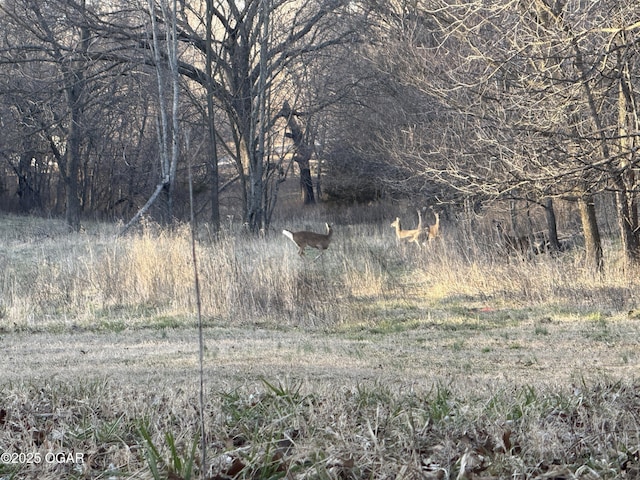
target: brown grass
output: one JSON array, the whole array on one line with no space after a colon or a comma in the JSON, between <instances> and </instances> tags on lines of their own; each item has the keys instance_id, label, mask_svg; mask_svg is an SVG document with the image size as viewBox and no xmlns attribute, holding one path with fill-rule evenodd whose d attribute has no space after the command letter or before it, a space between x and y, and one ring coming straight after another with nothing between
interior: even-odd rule
<instances>
[{"instance_id":1,"label":"brown grass","mask_svg":"<svg viewBox=\"0 0 640 480\"><path fill-rule=\"evenodd\" d=\"M514 478L617 478L638 473L637 319L627 313L638 305L639 277L624 268L613 245L606 244L606 273L601 279L584 270L580 250L523 261L498 255L486 236L465 236L450 225L432 245L423 249L398 247L388 223L343 225L336 219L333 245L316 262L298 257L295 246L276 232L281 227L318 229L324 219L288 222L264 239L228 233L215 240L203 230L198 245L206 330L207 427L212 479L232 473L232 465L243 469L235 478ZM0 220L0 329L4 358L0 389L0 453L73 451L85 454L86 463L0 464L0 478L151 478L149 448L140 432L146 428L167 462L173 460L166 433L173 435L183 456L197 435L196 392L197 343L188 227L165 229L148 223L126 238L115 238L116 226L88 225L84 234L68 234L60 222L2 216Z\"/></svg>"}]
</instances>

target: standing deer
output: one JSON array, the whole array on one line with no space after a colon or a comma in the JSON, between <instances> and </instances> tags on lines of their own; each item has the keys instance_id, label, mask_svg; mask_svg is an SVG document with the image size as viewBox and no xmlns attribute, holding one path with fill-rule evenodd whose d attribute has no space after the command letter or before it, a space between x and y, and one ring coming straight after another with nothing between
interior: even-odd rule
<instances>
[{"instance_id":1,"label":"standing deer","mask_svg":"<svg viewBox=\"0 0 640 480\"><path fill-rule=\"evenodd\" d=\"M549 242L547 236L542 232L538 232L523 236L514 236L507 233L502 222L495 220L493 222L500 243L502 247L510 251L516 252L524 257L530 258L534 255L542 254L549 250Z\"/></svg>"},{"instance_id":2,"label":"standing deer","mask_svg":"<svg viewBox=\"0 0 640 480\"><path fill-rule=\"evenodd\" d=\"M292 240L297 245L299 249L298 253L300 256L304 256L304 248L309 247L320 250L320 253L314 260L320 257L328 247L331 241L332 233L332 228L327 222L326 224L327 234L321 234L309 231L304 231L292 232L288 230L283 230L283 235Z\"/></svg>"},{"instance_id":3,"label":"standing deer","mask_svg":"<svg viewBox=\"0 0 640 480\"><path fill-rule=\"evenodd\" d=\"M427 232L427 239L430 243L431 242L439 235L440 217L438 212L434 211L435 220L436 220L435 224L431 225L430 225L426 228Z\"/></svg>"},{"instance_id":4,"label":"standing deer","mask_svg":"<svg viewBox=\"0 0 640 480\"><path fill-rule=\"evenodd\" d=\"M529 246L529 238L525 236L516 237L507 233L503 223L497 220L493 220L493 224L501 247L514 252L524 255L527 253Z\"/></svg>"},{"instance_id":5,"label":"standing deer","mask_svg":"<svg viewBox=\"0 0 640 480\"><path fill-rule=\"evenodd\" d=\"M422 217L420 212L418 209L418 227L413 230L404 230L402 229L399 217L396 217L395 221L391 223L391 227L395 228L396 236L398 242L402 241L413 242L420 247L419 241L422 235Z\"/></svg>"}]
</instances>

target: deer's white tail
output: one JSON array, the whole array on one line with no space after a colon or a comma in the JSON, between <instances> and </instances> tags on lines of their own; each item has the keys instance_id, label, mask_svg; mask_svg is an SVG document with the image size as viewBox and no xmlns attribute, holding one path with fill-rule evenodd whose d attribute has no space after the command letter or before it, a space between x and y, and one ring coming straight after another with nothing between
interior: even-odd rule
<instances>
[{"instance_id":1,"label":"deer's white tail","mask_svg":"<svg viewBox=\"0 0 640 480\"><path fill-rule=\"evenodd\" d=\"M305 247L310 247L320 250L320 255L327 249L331 241L332 233L332 229L330 225L326 223L327 234L322 234L306 231L292 232L287 230L283 230L283 235L292 240L299 248L299 255L303 256Z\"/></svg>"},{"instance_id":2,"label":"deer's white tail","mask_svg":"<svg viewBox=\"0 0 640 480\"><path fill-rule=\"evenodd\" d=\"M285 230L282 231L283 235L288 238L295 243L295 241L293 237L293 233L292 232L285 229Z\"/></svg>"}]
</instances>

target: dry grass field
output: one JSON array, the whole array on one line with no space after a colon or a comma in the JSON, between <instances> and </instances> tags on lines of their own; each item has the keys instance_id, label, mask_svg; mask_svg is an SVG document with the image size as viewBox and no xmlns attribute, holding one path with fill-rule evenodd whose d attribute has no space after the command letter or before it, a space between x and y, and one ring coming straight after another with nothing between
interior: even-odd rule
<instances>
[{"instance_id":1,"label":"dry grass field","mask_svg":"<svg viewBox=\"0 0 640 480\"><path fill-rule=\"evenodd\" d=\"M489 479L637 478L640 474L639 319L633 310L640 305L638 273L625 270L613 244L605 244L606 272L602 278L584 269L579 247L552 258L544 254L526 262L498 250L489 235L466 235L452 223L444 224L442 237L421 250L397 245L389 222L354 223L334 214L333 245L317 260L298 258L296 246L279 233L282 228L323 230L325 218L321 210L310 217L279 224L262 239L244 235L239 227L229 228L216 240L202 227L197 246L205 335L207 478L214 479ZM87 224L82 234L68 234L61 221L2 216L0 222L0 479L199 479L201 463L198 441L198 341L189 228L185 226L169 230L147 223L126 237L117 237L115 225Z\"/></svg>"}]
</instances>

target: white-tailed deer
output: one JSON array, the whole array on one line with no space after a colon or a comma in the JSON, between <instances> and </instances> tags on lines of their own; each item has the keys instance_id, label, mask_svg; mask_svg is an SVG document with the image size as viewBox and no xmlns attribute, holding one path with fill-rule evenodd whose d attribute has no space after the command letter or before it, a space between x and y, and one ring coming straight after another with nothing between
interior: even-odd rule
<instances>
[{"instance_id":1,"label":"white-tailed deer","mask_svg":"<svg viewBox=\"0 0 640 480\"><path fill-rule=\"evenodd\" d=\"M328 247L331 241L332 233L332 228L327 222L326 224L327 234L321 234L309 231L292 232L288 230L283 230L283 235L292 240L297 245L299 249L298 253L300 256L304 256L304 248L309 247L320 250L320 254L315 259L319 258Z\"/></svg>"},{"instance_id":2,"label":"white-tailed deer","mask_svg":"<svg viewBox=\"0 0 640 480\"><path fill-rule=\"evenodd\" d=\"M497 233L499 241L504 248L515 252L527 257L531 258L532 255L536 255L544 253L549 250L549 242L547 236L542 232L535 232L530 235L520 236L515 236L507 234L502 222L494 220L494 227Z\"/></svg>"},{"instance_id":3,"label":"white-tailed deer","mask_svg":"<svg viewBox=\"0 0 640 480\"><path fill-rule=\"evenodd\" d=\"M508 234L502 222L493 219L493 224L501 247L514 252L524 255L527 253L529 245L529 240L527 236L522 236L518 237Z\"/></svg>"},{"instance_id":4,"label":"white-tailed deer","mask_svg":"<svg viewBox=\"0 0 640 480\"><path fill-rule=\"evenodd\" d=\"M435 224L431 225L430 225L426 228L427 232L427 238L429 242L433 241L439 234L440 219L439 216L438 212L434 211L435 220L436 220Z\"/></svg>"},{"instance_id":5,"label":"white-tailed deer","mask_svg":"<svg viewBox=\"0 0 640 480\"><path fill-rule=\"evenodd\" d=\"M529 236L531 251L535 254L542 254L550 252L551 248L550 243L548 236L545 232L539 231L541 232L535 232Z\"/></svg>"},{"instance_id":6,"label":"white-tailed deer","mask_svg":"<svg viewBox=\"0 0 640 480\"><path fill-rule=\"evenodd\" d=\"M411 230L404 230L402 229L399 217L396 217L395 221L391 223L391 227L395 228L396 236L397 240L400 241L414 242L416 245L420 246L420 239L423 233L422 228L422 217L420 212L418 209L418 228Z\"/></svg>"}]
</instances>

